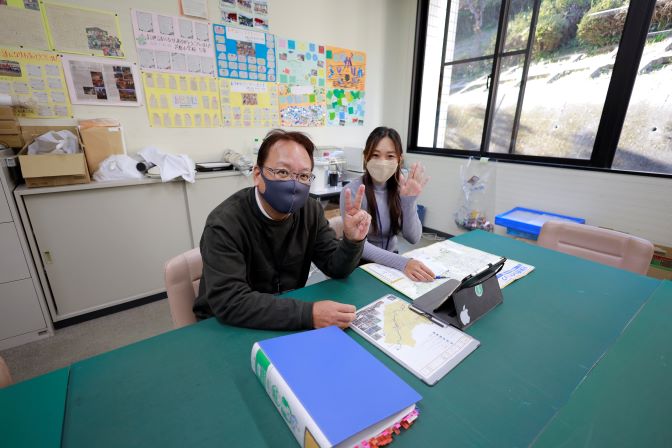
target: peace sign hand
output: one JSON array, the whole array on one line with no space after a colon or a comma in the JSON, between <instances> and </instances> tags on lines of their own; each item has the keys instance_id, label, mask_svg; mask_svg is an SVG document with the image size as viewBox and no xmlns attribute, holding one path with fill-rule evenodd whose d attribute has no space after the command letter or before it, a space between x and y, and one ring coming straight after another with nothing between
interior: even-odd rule
<instances>
[{"instance_id":1,"label":"peace sign hand","mask_svg":"<svg viewBox=\"0 0 672 448\"><path fill-rule=\"evenodd\" d=\"M418 196L430 179L429 177L425 176L424 168L421 164L416 162L412 166L408 178L404 178L403 173L400 178L400 196Z\"/></svg>"},{"instance_id":2,"label":"peace sign hand","mask_svg":"<svg viewBox=\"0 0 672 448\"><path fill-rule=\"evenodd\" d=\"M347 187L345 193L344 224L344 235L348 240L355 241L361 241L367 236L371 220L371 216L365 211L360 209L365 189L365 185L361 185L358 189L353 203L351 190Z\"/></svg>"}]
</instances>

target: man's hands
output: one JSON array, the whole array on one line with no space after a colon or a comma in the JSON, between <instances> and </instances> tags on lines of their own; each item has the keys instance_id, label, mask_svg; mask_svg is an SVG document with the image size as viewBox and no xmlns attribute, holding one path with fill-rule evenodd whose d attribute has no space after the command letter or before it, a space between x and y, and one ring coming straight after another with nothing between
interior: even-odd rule
<instances>
[{"instance_id":1,"label":"man's hands","mask_svg":"<svg viewBox=\"0 0 672 448\"><path fill-rule=\"evenodd\" d=\"M343 329L347 328L350 323L354 320L356 310L355 306L340 303L328 300L320 301L313 304L313 324L314 328L320 328L335 325Z\"/></svg>"},{"instance_id":2,"label":"man's hands","mask_svg":"<svg viewBox=\"0 0 672 448\"><path fill-rule=\"evenodd\" d=\"M423 263L414 259L408 261L403 273L410 279L414 281L431 281L435 280L435 274Z\"/></svg>"},{"instance_id":3,"label":"man's hands","mask_svg":"<svg viewBox=\"0 0 672 448\"><path fill-rule=\"evenodd\" d=\"M429 177L425 176L424 167L417 162L412 165L408 179L401 175L399 183L400 187L400 196L418 196L422 191L424 187L429 181Z\"/></svg>"},{"instance_id":4,"label":"man's hands","mask_svg":"<svg viewBox=\"0 0 672 448\"><path fill-rule=\"evenodd\" d=\"M371 220L371 216L365 211L361 209L362 200L365 190L365 185L360 185L353 202L352 197L352 192L346 186L345 197L345 203L343 223L344 227L344 235L348 240L355 241L361 241L367 236Z\"/></svg>"}]
</instances>

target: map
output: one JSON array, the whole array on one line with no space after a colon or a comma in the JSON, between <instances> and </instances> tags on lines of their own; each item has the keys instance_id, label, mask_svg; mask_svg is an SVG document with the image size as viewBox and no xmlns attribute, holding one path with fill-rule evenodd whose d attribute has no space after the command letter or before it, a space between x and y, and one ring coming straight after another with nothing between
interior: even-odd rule
<instances>
[{"instance_id":1,"label":"map","mask_svg":"<svg viewBox=\"0 0 672 448\"><path fill-rule=\"evenodd\" d=\"M501 257L450 241L446 240L428 246L410 251L402 255L408 258L412 258L422 262L430 268L436 276L443 277L431 282L416 282L411 280L401 271L375 263L371 263L361 266L364 270L408 297L414 300L451 279L460 281L490 264L496 263ZM504 287L534 270L532 266L512 260L507 260L503 268L497 275L500 288Z\"/></svg>"},{"instance_id":2,"label":"map","mask_svg":"<svg viewBox=\"0 0 672 448\"><path fill-rule=\"evenodd\" d=\"M434 323L425 317L411 310L407 302L393 295L387 295L357 311L356 317L351 325L352 329L428 384L434 384L481 344L476 339L455 328Z\"/></svg>"}]
</instances>

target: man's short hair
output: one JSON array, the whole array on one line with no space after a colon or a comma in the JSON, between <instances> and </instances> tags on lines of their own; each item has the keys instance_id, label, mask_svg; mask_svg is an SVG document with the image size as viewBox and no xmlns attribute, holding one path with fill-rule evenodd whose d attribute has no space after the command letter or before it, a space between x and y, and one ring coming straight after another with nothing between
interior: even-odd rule
<instances>
[{"instance_id":1,"label":"man's short hair","mask_svg":"<svg viewBox=\"0 0 672 448\"><path fill-rule=\"evenodd\" d=\"M313 151L314 153L315 146L308 136L302 132L292 131L285 131L281 129L273 129L265 137L259 149L256 163L258 167L263 167L272 146L279 141L293 141L305 148L309 156L312 170L314 166Z\"/></svg>"}]
</instances>

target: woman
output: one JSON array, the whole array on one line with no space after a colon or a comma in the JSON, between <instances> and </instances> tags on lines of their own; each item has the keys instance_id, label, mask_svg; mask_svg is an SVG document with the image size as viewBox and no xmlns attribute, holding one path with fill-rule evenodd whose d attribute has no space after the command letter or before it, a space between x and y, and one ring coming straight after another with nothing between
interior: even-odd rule
<instances>
[{"instance_id":1,"label":"woman","mask_svg":"<svg viewBox=\"0 0 672 448\"><path fill-rule=\"evenodd\" d=\"M371 223L362 259L394 268L405 273L413 281L433 281L435 277L433 272L420 261L407 258L396 253L397 235L400 231L404 238L412 244L418 243L422 234L422 227L417 211L417 198L429 179L424 174L424 168L418 163L413 164L407 179L401 172L402 152L401 138L396 130L385 127L375 128L367 139L364 151L365 172L362 177L354 180L341 192L340 202L341 214L344 214L345 190L356 191L362 183L366 186L365 197L362 203L362 209L366 208L371 216Z\"/></svg>"}]
</instances>

